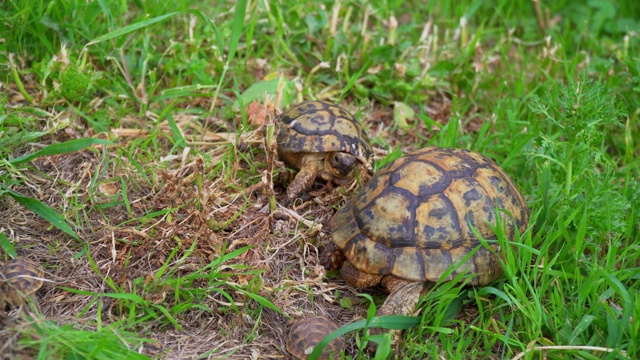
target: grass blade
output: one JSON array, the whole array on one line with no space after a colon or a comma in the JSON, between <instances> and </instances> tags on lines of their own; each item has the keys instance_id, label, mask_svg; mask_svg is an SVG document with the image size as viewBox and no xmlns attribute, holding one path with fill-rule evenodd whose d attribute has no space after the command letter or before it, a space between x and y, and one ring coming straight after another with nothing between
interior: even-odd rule
<instances>
[{"instance_id":1,"label":"grass blade","mask_svg":"<svg viewBox=\"0 0 640 360\"><path fill-rule=\"evenodd\" d=\"M61 216L57 214L54 210L47 205L35 199L23 196L0 184L0 189L2 189L10 196L19 203L43 218L62 231L73 237L75 239L81 241L80 237L70 227Z\"/></svg>"},{"instance_id":2,"label":"grass blade","mask_svg":"<svg viewBox=\"0 0 640 360\"><path fill-rule=\"evenodd\" d=\"M157 17L141 21L110 32L94 39L87 43L85 46L86 47L130 33L148 26L162 21L166 19L181 13L183 12L173 12L171 13L165 14Z\"/></svg>"},{"instance_id":3,"label":"grass blade","mask_svg":"<svg viewBox=\"0 0 640 360\"><path fill-rule=\"evenodd\" d=\"M15 164L19 164L27 162L39 157L69 153L89 147L93 145L113 145L114 143L108 140L93 138L84 138L80 139L76 139L60 143L56 143L49 145L44 148L33 153L24 155L20 157L9 160L10 163Z\"/></svg>"},{"instance_id":4,"label":"grass blade","mask_svg":"<svg viewBox=\"0 0 640 360\"><path fill-rule=\"evenodd\" d=\"M187 147L187 143L183 136L181 131L171 114L167 113L165 117L169 126L176 147L184 148Z\"/></svg>"},{"instance_id":5,"label":"grass blade","mask_svg":"<svg viewBox=\"0 0 640 360\"><path fill-rule=\"evenodd\" d=\"M266 307L281 314L285 314L281 310L270 301L265 298L261 296L239 288L236 288L236 290L248 296L252 299L257 302L261 305Z\"/></svg>"},{"instance_id":6,"label":"grass blade","mask_svg":"<svg viewBox=\"0 0 640 360\"><path fill-rule=\"evenodd\" d=\"M240 0L236 2L236 7L232 24L232 28L231 39L229 45L229 51L227 60L227 64L233 61L238 45L240 37L243 31L244 23L244 17L245 17L247 1L245 0Z\"/></svg>"},{"instance_id":7,"label":"grass blade","mask_svg":"<svg viewBox=\"0 0 640 360\"><path fill-rule=\"evenodd\" d=\"M330 343L333 340L348 333L369 327L381 328L399 330L405 330L420 324L421 317L417 316L407 316L390 315L384 316L375 317L369 321L367 320L360 320L343 326L326 336L314 349L308 358L310 360L317 359L326 345Z\"/></svg>"},{"instance_id":8,"label":"grass blade","mask_svg":"<svg viewBox=\"0 0 640 360\"><path fill-rule=\"evenodd\" d=\"M4 233L5 232L1 232L0 235L0 248L2 248L2 250L13 258L17 258L17 254L14 248L14 244L10 241Z\"/></svg>"}]
</instances>

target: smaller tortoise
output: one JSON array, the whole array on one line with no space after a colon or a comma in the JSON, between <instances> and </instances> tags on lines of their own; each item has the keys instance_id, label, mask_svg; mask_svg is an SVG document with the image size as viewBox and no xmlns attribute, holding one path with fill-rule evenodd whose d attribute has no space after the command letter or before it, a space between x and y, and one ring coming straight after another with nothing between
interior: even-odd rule
<instances>
[{"instance_id":1,"label":"smaller tortoise","mask_svg":"<svg viewBox=\"0 0 640 360\"><path fill-rule=\"evenodd\" d=\"M338 325L327 317L323 316L312 316L302 318L295 322L291 328L286 342L287 351L293 355L297 359L305 360L311 353L317 344L321 342L325 336L338 329ZM319 359L329 359L340 358L340 354L344 347L344 337L338 337L327 344L323 350Z\"/></svg>"},{"instance_id":2,"label":"smaller tortoise","mask_svg":"<svg viewBox=\"0 0 640 360\"><path fill-rule=\"evenodd\" d=\"M17 258L7 262L0 267L0 305L3 309L7 302L14 306L20 306L25 303L25 299L38 290L43 285L44 271L42 267L37 263L27 259Z\"/></svg>"},{"instance_id":3,"label":"smaller tortoise","mask_svg":"<svg viewBox=\"0 0 640 360\"><path fill-rule=\"evenodd\" d=\"M300 170L288 187L285 202L290 203L300 195L309 190L316 178L320 180L342 186L354 177L356 167L371 174L372 164L372 149L368 138L353 115L347 111L333 104L322 101L308 101L295 105L279 117L279 129L277 137L277 150L280 157L289 167Z\"/></svg>"},{"instance_id":4,"label":"smaller tortoise","mask_svg":"<svg viewBox=\"0 0 640 360\"><path fill-rule=\"evenodd\" d=\"M470 275L470 285L485 285L499 278L503 272L498 256L500 249L496 241L489 241L490 249L482 245L475 233L487 240L497 239L494 229L499 215L506 236L513 241L517 232L524 232L528 224L530 212L523 197L507 174L490 159L480 154L462 149L451 149L431 147L412 152L385 165L358 194L337 211L331 222L333 244L339 249L323 260L328 268L336 269L341 266L341 275L349 284L362 288L381 284L391 293L379 310L378 315L409 315L415 310L420 295L429 285L438 281L452 265L456 268L442 280L449 281L461 274Z\"/></svg>"}]
</instances>

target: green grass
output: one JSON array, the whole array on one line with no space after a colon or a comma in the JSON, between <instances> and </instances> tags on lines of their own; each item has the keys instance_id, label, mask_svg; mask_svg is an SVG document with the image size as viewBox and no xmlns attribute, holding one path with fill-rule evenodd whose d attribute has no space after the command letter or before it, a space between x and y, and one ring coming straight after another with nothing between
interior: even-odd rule
<instances>
[{"instance_id":1,"label":"green grass","mask_svg":"<svg viewBox=\"0 0 640 360\"><path fill-rule=\"evenodd\" d=\"M268 355L283 353L284 331L277 326L320 307L344 319L355 312L366 319L369 304L331 276L319 283L295 283L316 276L316 220L342 202L300 211L301 220L283 222L274 214L273 193L281 194L285 170L276 163L248 106L254 100L269 110L307 99L329 99L347 106L364 124L377 150L376 169L410 150L427 146L462 147L491 156L513 177L532 210L531 226L514 248L505 247L505 277L489 286L474 289L451 283L436 287L421 301L420 325L404 332L401 358L634 359L640 357L640 92L640 8L632 1L540 1L540 19L532 1L329 1L147 2L14 0L0 4L0 219L0 246L4 260L17 255L40 259L52 280L38 295L41 310L24 319L13 314L0 337L15 339L12 349L43 358L130 358L139 351L154 358L176 357L176 350L190 344L183 357L244 355L253 347ZM348 332L361 358L368 335L353 323ZM167 338L158 351L144 346ZM390 350L387 342L377 357ZM336 291L320 292L332 284ZM180 335L194 340L183 344Z\"/></svg>"}]
</instances>

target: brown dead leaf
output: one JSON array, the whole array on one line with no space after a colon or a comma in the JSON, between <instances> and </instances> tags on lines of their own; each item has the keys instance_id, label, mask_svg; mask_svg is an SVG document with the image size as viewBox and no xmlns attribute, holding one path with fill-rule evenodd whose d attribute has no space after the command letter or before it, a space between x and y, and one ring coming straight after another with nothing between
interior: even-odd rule
<instances>
[{"instance_id":1,"label":"brown dead leaf","mask_svg":"<svg viewBox=\"0 0 640 360\"><path fill-rule=\"evenodd\" d=\"M99 192L103 194L108 196L112 196L116 194L118 190L118 188L115 182L111 182L107 183L102 183L98 185L98 188Z\"/></svg>"},{"instance_id":2,"label":"brown dead leaf","mask_svg":"<svg viewBox=\"0 0 640 360\"><path fill-rule=\"evenodd\" d=\"M265 106L261 104L257 101L252 101L246 108L247 118L249 123L255 127L258 127L264 125L266 120L266 110Z\"/></svg>"}]
</instances>

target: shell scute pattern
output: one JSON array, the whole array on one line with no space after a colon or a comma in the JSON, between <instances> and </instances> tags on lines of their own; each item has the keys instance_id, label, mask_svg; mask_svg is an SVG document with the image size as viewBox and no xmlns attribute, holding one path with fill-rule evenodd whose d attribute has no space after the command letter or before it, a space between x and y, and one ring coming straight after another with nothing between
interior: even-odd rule
<instances>
[{"instance_id":1,"label":"shell scute pattern","mask_svg":"<svg viewBox=\"0 0 640 360\"><path fill-rule=\"evenodd\" d=\"M370 273L383 275L393 273L394 260L398 257L398 253L392 248L385 245L374 242L365 235L360 233L347 242L343 250L346 258L357 268Z\"/></svg>"},{"instance_id":2,"label":"shell scute pattern","mask_svg":"<svg viewBox=\"0 0 640 360\"><path fill-rule=\"evenodd\" d=\"M398 247L413 246L413 225L415 222L415 212L411 210L417 206L419 199L411 195L409 191L398 187L398 191L391 191L385 192L376 198L360 212L360 216L357 217L359 227L365 234L369 234L370 238L376 242L384 244L389 247Z\"/></svg>"},{"instance_id":3,"label":"shell scute pattern","mask_svg":"<svg viewBox=\"0 0 640 360\"><path fill-rule=\"evenodd\" d=\"M325 336L338 329L338 325L334 322L326 317L322 316L312 316L299 319L293 324L288 335L286 347L289 352L297 359L306 359L316 346ZM340 358L341 351L344 347L344 337L338 337L330 342L323 350L320 359L327 359Z\"/></svg>"},{"instance_id":4,"label":"shell scute pattern","mask_svg":"<svg viewBox=\"0 0 640 360\"><path fill-rule=\"evenodd\" d=\"M415 196L424 197L440 192L448 186L448 180L443 170L436 165L421 161L415 161L403 164L404 166L397 168L392 174L390 183L396 187L408 190ZM412 174L423 174L423 176L417 177Z\"/></svg>"},{"instance_id":5,"label":"shell scute pattern","mask_svg":"<svg viewBox=\"0 0 640 360\"><path fill-rule=\"evenodd\" d=\"M355 118L348 112L330 103L322 101L312 101L299 104L285 113L280 118L285 126L279 133L277 140L281 151L296 153L344 151L366 160L370 155L370 144L368 138Z\"/></svg>"},{"instance_id":6,"label":"shell scute pattern","mask_svg":"<svg viewBox=\"0 0 640 360\"><path fill-rule=\"evenodd\" d=\"M525 201L509 177L490 159L480 154L461 149L427 148L409 154L384 166L363 189L360 193L337 212L332 221L333 239L337 246L342 249L348 261L359 270L372 274L393 275L411 281L437 280L454 263L465 261L446 281L465 271L476 275L470 282L475 285L489 283L501 275L502 269L496 256L490 249L482 247L474 232L474 228L485 239L497 239L493 229L496 225L496 209L504 209L511 216L500 214L506 235L511 238L516 231L524 231L528 221L529 211ZM491 244L494 251L498 249L497 244Z\"/></svg>"},{"instance_id":7,"label":"shell scute pattern","mask_svg":"<svg viewBox=\"0 0 640 360\"><path fill-rule=\"evenodd\" d=\"M420 204L416 210L416 217L422 219L427 219L418 230L420 232L417 237L416 245L425 249L450 249L458 247L462 245L462 239L457 236L461 231L454 205L444 194L440 193L433 196Z\"/></svg>"},{"instance_id":8,"label":"shell scute pattern","mask_svg":"<svg viewBox=\"0 0 640 360\"><path fill-rule=\"evenodd\" d=\"M29 295L37 291L43 285L44 270L39 264L29 260L20 258L16 258L7 262L0 267L0 301L7 301L18 304L22 303L21 298Z\"/></svg>"}]
</instances>

